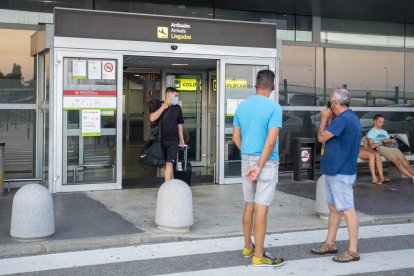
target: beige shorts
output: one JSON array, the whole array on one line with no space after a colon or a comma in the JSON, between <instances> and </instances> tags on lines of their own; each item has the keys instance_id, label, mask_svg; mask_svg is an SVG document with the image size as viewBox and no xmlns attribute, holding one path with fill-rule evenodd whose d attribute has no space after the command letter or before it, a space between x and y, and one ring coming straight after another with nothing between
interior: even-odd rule
<instances>
[{"instance_id":1,"label":"beige shorts","mask_svg":"<svg viewBox=\"0 0 414 276\"><path fill-rule=\"evenodd\" d=\"M403 158L405 158L403 153L397 148L393 148L382 146L380 146L375 150L387 159L391 161L396 160Z\"/></svg>"}]
</instances>

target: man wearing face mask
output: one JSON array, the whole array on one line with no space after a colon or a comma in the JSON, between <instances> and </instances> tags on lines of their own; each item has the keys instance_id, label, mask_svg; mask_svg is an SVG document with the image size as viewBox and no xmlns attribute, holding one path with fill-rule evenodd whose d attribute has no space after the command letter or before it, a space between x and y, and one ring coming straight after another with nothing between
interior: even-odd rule
<instances>
[{"instance_id":1,"label":"man wearing face mask","mask_svg":"<svg viewBox=\"0 0 414 276\"><path fill-rule=\"evenodd\" d=\"M347 249L333 258L334 261L343 263L353 261L358 261L360 258L358 251L358 218L354 206L353 185L356 179L356 168L361 136L361 127L359 119L353 111L349 108L351 96L348 90L344 89L336 89L331 93L328 108L321 111L321 122L318 131L318 141L325 144L323 153L321 155L321 171L325 176L325 188L327 196L327 202L329 210L328 233L325 241L318 247L311 249L311 252L318 255L333 254L337 254L336 237L338 228L341 222L342 216L345 217L348 229L349 239L349 244Z\"/></svg>"},{"instance_id":2,"label":"man wearing face mask","mask_svg":"<svg viewBox=\"0 0 414 276\"><path fill-rule=\"evenodd\" d=\"M182 110L178 103L178 91L172 87L168 87L165 92L165 100L157 102L151 107L150 122L157 122L161 119L161 142L163 146L166 160L165 171L165 181L173 179L173 164L176 160L179 147L185 147L183 132L183 126L184 122Z\"/></svg>"}]
</instances>

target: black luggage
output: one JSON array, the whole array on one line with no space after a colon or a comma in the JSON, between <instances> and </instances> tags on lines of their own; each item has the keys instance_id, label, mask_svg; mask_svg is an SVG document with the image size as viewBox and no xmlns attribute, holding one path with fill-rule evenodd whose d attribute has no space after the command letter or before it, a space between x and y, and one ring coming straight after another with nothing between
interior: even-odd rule
<instances>
[{"instance_id":1,"label":"black luggage","mask_svg":"<svg viewBox=\"0 0 414 276\"><path fill-rule=\"evenodd\" d=\"M173 170L174 178L177 179L181 180L185 182L190 186L191 185L192 167L191 163L187 160L188 151L188 147L186 146L183 148L179 148L178 154L177 155L177 159L173 167L174 168Z\"/></svg>"}]
</instances>

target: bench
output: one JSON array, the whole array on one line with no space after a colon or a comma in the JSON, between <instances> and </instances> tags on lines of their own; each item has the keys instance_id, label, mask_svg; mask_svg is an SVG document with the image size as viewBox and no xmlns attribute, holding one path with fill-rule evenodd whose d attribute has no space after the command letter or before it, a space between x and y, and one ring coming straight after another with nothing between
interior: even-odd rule
<instances>
[{"instance_id":1,"label":"bench","mask_svg":"<svg viewBox=\"0 0 414 276\"><path fill-rule=\"evenodd\" d=\"M389 161L383 156L381 156L382 163L383 162L387 162L387 168L388 168L387 172L387 176L391 178L400 178L401 174L398 169L393 163ZM395 134L390 134L390 136L397 135L399 135L403 141L405 141L410 147L407 134L403 133L399 133ZM414 155L413 153L409 154L404 154L405 158L409 161L414 161ZM359 158L358 157L357 163L368 163L368 160L363 160ZM368 145L368 139L365 144Z\"/></svg>"}]
</instances>

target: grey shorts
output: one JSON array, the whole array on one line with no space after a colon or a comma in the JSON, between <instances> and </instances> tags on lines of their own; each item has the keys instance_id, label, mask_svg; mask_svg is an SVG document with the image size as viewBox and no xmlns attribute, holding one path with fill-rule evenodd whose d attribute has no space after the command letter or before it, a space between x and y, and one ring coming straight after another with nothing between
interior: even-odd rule
<instances>
[{"instance_id":1,"label":"grey shorts","mask_svg":"<svg viewBox=\"0 0 414 276\"><path fill-rule=\"evenodd\" d=\"M250 181L245 179L244 176L248 169L258 162L260 156L246 155L242 155L242 166L243 188L244 198L245 202L253 202L257 204L264 205L270 205L273 199L276 187L278 180L278 172L279 162L275 160L268 160L264 166L259 176L256 181Z\"/></svg>"}]
</instances>

